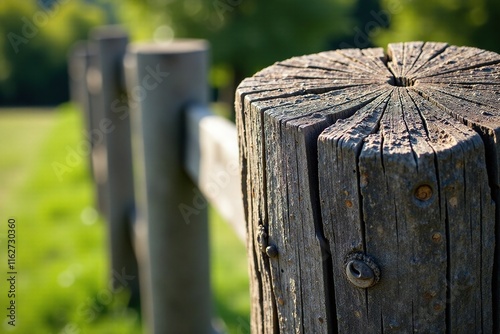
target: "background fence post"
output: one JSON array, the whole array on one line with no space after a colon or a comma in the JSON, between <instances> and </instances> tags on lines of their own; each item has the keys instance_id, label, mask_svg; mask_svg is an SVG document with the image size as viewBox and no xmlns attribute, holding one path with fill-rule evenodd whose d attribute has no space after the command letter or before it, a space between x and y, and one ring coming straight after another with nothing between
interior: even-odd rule
<instances>
[{"instance_id":1,"label":"background fence post","mask_svg":"<svg viewBox=\"0 0 500 334\"><path fill-rule=\"evenodd\" d=\"M130 45L125 63L127 84L133 116L133 135L134 167L137 188L138 224L147 224L147 261L141 261L141 272L145 270L147 277L144 291L146 296L145 317L152 316L148 321L153 333L207 333L211 331L211 303L209 273L209 256L206 208L207 203L183 169L182 153L184 145L183 131L184 127L183 110L190 103L207 103L208 44L200 40L182 40L166 44L146 44Z\"/></svg>"},{"instance_id":2,"label":"background fence post","mask_svg":"<svg viewBox=\"0 0 500 334\"><path fill-rule=\"evenodd\" d=\"M105 144L100 147L100 159L104 159L106 173L105 190L108 206L106 212L111 259L111 277L115 288L122 286L131 290L131 297L130 304L135 307L139 307L139 277L137 263L132 244L130 222L134 199L129 112L127 103L127 99L123 85L123 60L128 42L128 35L117 26L108 26L95 29L91 33L91 42L95 43L97 55L96 66L93 73L89 74L95 78L89 80L95 85L94 90L99 93L99 108L102 108L102 118L96 118L93 124L95 126L93 135L102 137ZM125 275L132 278L125 282L121 278Z\"/></svg>"},{"instance_id":3,"label":"background fence post","mask_svg":"<svg viewBox=\"0 0 500 334\"><path fill-rule=\"evenodd\" d=\"M499 235L498 214L500 110L498 100L500 81L500 55L475 48L449 46L444 43L390 43L387 56L382 49L346 49L293 58L278 63L243 81L237 90L236 103L244 198L247 220L252 308L252 333L366 333L404 332L453 333L498 332L498 258L495 265L495 231Z\"/></svg>"},{"instance_id":4,"label":"background fence post","mask_svg":"<svg viewBox=\"0 0 500 334\"><path fill-rule=\"evenodd\" d=\"M99 122L103 117L103 112L99 102L100 86L100 79L96 84L94 78L99 72L97 69L97 56L94 43L87 41L80 41L74 45L69 55L69 65L70 89L71 100L81 108L84 118L86 138L90 145L89 164L91 174L94 181L96 206L98 210L103 216L107 216L107 206L106 183L107 173L104 154L104 135L99 132Z\"/></svg>"},{"instance_id":5,"label":"background fence post","mask_svg":"<svg viewBox=\"0 0 500 334\"><path fill-rule=\"evenodd\" d=\"M84 113L85 113L84 118L86 129L90 129L91 128L89 100L87 86L87 73L92 55L95 55L95 52L92 52L88 41L77 41L72 47L68 55L68 70L70 85L69 84L70 93L70 97L73 102L78 104L82 108Z\"/></svg>"}]
</instances>

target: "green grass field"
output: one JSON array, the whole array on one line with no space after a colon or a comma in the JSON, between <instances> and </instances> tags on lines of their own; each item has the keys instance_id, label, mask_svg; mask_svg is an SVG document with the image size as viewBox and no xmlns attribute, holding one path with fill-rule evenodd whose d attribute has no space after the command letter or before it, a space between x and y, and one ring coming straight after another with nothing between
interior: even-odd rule
<instances>
[{"instance_id":1,"label":"green grass field","mask_svg":"<svg viewBox=\"0 0 500 334\"><path fill-rule=\"evenodd\" d=\"M128 297L126 293L116 294L109 293L108 287L105 222L95 215L92 183L85 158L65 175L60 182L51 166L53 162L64 162L68 147L73 147L82 139L82 116L70 105L64 105L55 111L19 110L0 110L0 273L0 306L1 312L0 333L61 333L142 333L140 316L136 311L126 308ZM211 273L216 315L227 333L249 333L249 304L246 256L244 246L212 209L210 213ZM16 318L15 327L8 324L9 289L7 255L8 219L16 219L16 279L15 286Z\"/></svg>"}]
</instances>

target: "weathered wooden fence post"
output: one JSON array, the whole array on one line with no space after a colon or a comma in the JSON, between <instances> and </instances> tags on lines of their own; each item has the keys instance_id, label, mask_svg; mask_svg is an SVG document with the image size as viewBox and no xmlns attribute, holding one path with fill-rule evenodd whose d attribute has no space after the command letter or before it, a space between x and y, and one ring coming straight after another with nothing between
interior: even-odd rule
<instances>
[{"instance_id":1,"label":"weathered wooden fence post","mask_svg":"<svg viewBox=\"0 0 500 334\"><path fill-rule=\"evenodd\" d=\"M89 103L89 93L87 89L87 83L86 78L88 69L90 65L90 58L95 54L87 41L79 41L73 45L68 55L68 71L70 84L69 87L71 100L81 106L85 115L85 123L86 129L90 128L90 121L91 117Z\"/></svg>"},{"instance_id":2,"label":"weathered wooden fence post","mask_svg":"<svg viewBox=\"0 0 500 334\"><path fill-rule=\"evenodd\" d=\"M108 226L108 237L110 241L111 264L113 284L115 288L123 287L130 288L132 295L131 304L138 307L139 303L139 280L138 267L132 244L130 221L133 208L134 194L131 151L130 121L127 100L123 85L123 72L122 65L128 42L128 36L121 28L113 26L100 27L91 32L91 42L95 44L97 56L95 67L89 74L89 85L95 85L90 89L97 93L98 99L97 116L93 123L95 127L90 135L95 135L100 137L103 143L99 148L98 157L105 166L101 168L105 171L105 193L107 206L106 215ZM123 276L134 277L124 282Z\"/></svg>"},{"instance_id":3,"label":"weathered wooden fence post","mask_svg":"<svg viewBox=\"0 0 500 334\"><path fill-rule=\"evenodd\" d=\"M206 216L207 203L185 172L182 159L184 122L183 111L191 103L207 104L208 45L202 40L179 40L168 44L139 44L129 46L128 53L125 63L130 105L132 109L134 166L137 187L138 224L144 224L147 231L147 260L141 270L147 272L145 276L147 289L143 295L146 299L145 314L153 333L211 333L211 299L210 292L208 234Z\"/></svg>"},{"instance_id":4,"label":"weathered wooden fence post","mask_svg":"<svg viewBox=\"0 0 500 334\"><path fill-rule=\"evenodd\" d=\"M96 205L101 214L106 215L107 209L107 199L105 195L106 187L105 182L107 171L103 169L107 166L101 162L106 158L100 153L104 151L104 138L99 129L99 121L104 117L99 101L98 96L100 92L100 87L95 87L95 73L98 73L96 61L97 56L94 43L86 41L81 41L76 43L70 52L68 61L69 65L70 89L71 100L78 104L84 114L86 140L90 146L89 159L89 167L94 181Z\"/></svg>"},{"instance_id":5,"label":"weathered wooden fence post","mask_svg":"<svg viewBox=\"0 0 500 334\"><path fill-rule=\"evenodd\" d=\"M498 225L500 140L500 56L492 52L440 43L411 42L390 45L386 56L382 49L347 49L294 58L276 64L243 81L237 90L236 103L244 199L246 212L251 283L253 333L379 333L386 332L457 333L498 332L500 303L498 294L499 274L495 243L495 229Z\"/></svg>"}]
</instances>

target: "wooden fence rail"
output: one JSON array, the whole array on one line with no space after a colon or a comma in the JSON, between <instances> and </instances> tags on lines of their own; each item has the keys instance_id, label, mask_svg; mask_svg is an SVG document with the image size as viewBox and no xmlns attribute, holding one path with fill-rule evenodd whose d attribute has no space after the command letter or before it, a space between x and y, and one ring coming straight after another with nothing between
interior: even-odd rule
<instances>
[{"instance_id":1,"label":"wooden fence rail","mask_svg":"<svg viewBox=\"0 0 500 334\"><path fill-rule=\"evenodd\" d=\"M202 193L232 227L241 241L245 242L246 229L241 192L241 184L236 127L233 123L222 117L215 115L203 105L192 105L187 109L186 120L186 141L184 155L185 159L184 166L189 175ZM195 202L188 205L183 205L182 209L186 219L197 211Z\"/></svg>"},{"instance_id":2,"label":"wooden fence rail","mask_svg":"<svg viewBox=\"0 0 500 334\"><path fill-rule=\"evenodd\" d=\"M211 307L206 210L208 201L218 208L247 244L250 271L253 333L365 333L406 332L500 333L499 221L500 149L500 55L483 50L422 42L390 44L386 55L381 48L339 50L288 59L267 68L242 82L236 92L236 126L207 110L207 43L199 40L181 40L168 44L126 45L126 36L114 29L92 35L93 46L81 46L73 55L74 94L88 112L88 130L91 134L106 117L111 120L104 140L106 183L99 188L110 228L113 270L136 270L141 280L141 299L149 330L155 333L211 333ZM136 218L129 224L130 206L125 199L135 192ZM98 166L98 153L92 154L93 166Z\"/></svg>"}]
</instances>

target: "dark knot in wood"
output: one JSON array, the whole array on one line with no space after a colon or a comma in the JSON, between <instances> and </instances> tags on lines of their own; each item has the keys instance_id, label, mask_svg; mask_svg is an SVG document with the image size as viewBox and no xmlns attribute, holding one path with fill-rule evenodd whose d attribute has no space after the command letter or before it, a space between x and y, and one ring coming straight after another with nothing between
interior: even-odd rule
<instances>
[{"instance_id":1,"label":"dark knot in wood","mask_svg":"<svg viewBox=\"0 0 500 334\"><path fill-rule=\"evenodd\" d=\"M415 80L411 78L405 77L400 77L394 76L389 78L388 83L393 86L400 87L410 87L414 85L415 84Z\"/></svg>"}]
</instances>

